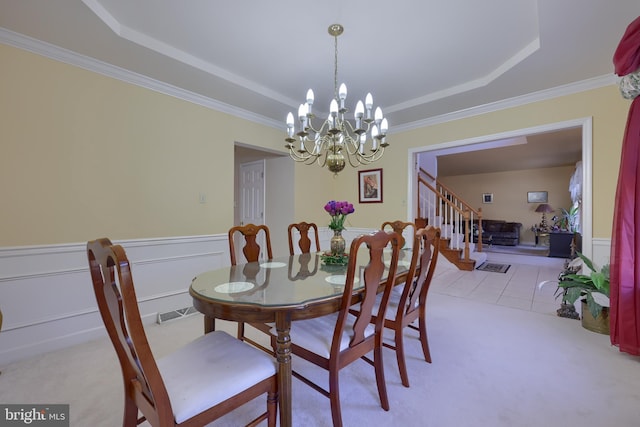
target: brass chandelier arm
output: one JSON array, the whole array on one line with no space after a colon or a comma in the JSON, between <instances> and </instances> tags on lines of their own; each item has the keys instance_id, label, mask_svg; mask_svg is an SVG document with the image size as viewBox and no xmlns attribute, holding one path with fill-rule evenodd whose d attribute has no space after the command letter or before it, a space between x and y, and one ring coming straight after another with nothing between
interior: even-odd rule
<instances>
[{"instance_id":1,"label":"brass chandelier arm","mask_svg":"<svg viewBox=\"0 0 640 427\"><path fill-rule=\"evenodd\" d=\"M349 164L353 167L357 167L363 165L368 165L377 161L381 158L384 153L384 147L382 147L368 155L358 155L355 159L356 160L354 163L354 156L347 154L347 159Z\"/></svg>"}]
</instances>

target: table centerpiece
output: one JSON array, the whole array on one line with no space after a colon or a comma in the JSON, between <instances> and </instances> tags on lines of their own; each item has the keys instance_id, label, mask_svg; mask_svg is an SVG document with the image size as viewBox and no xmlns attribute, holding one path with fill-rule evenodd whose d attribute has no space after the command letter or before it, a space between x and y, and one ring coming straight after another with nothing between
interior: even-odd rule
<instances>
[{"instance_id":1,"label":"table centerpiece","mask_svg":"<svg viewBox=\"0 0 640 427\"><path fill-rule=\"evenodd\" d=\"M348 261L348 254L345 253L346 243L342 233L345 229L344 224L347 216L355 211L353 204L346 201L339 201L331 200L324 206L324 210L331 216L331 220L328 226L334 233L330 241L330 250L321 255L322 261L328 265L345 265Z\"/></svg>"}]
</instances>

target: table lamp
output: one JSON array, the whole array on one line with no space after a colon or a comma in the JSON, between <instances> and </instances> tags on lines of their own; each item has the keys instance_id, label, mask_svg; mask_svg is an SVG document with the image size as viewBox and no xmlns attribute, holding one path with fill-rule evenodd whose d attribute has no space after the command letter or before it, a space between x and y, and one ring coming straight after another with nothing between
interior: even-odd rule
<instances>
[{"instance_id":1,"label":"table lamp","mask_svg":"<svg viewBox=\"0 0 640 427\"><path fill-rule=\"evenodd\" d=\"M542 213L542 219L540 224L540 228L544 231L548 231L548 227L546 217L546 213L550 213L554 211L552 207L548 204L544 203L545 204L540 204L535 210L535 212Z\"/></svg>"}]
</instances>

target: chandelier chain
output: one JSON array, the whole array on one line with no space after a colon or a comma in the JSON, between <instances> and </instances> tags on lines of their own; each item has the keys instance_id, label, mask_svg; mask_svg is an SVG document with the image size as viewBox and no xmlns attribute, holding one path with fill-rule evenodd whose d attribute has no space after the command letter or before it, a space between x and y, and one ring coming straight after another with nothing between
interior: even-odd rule
<instances>
[{"instance_id":1,"label":"chandelier chain","mask_svg":"<svg viewBox=\"0 0 640 427\"><path fill-rule=\"evenodd\" d=\"M334 35L334 97L337 101L338 97L338 35Z\"/></svg>"}]
</instances>

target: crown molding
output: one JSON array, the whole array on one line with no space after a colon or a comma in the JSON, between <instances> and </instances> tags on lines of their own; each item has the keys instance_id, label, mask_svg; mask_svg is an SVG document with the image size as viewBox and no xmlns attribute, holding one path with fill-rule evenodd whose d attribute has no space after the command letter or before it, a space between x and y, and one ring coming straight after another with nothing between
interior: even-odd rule
<instances>
[{"instance_id":1,"label":"crown molding","mask_svg":"<svg viewBox=\"0 0 640 427\"><path fill-rule=\"evenodd\" d=\"M278 129L282 128L282 122L216 100L148 77L74 52L0 27L0 43L5 44L62 62L161 93L259 124ZM617 83L618 79L613 73L608 75L589 79L516 97L465 109L395 126L389 133L398 133L493 112L590 90Z\"/></svg>"},{"instance_id":2,"label":"crown molding","mask_svg":"<svg viewBox=\"0 0 640 427\"><path fill-rule=\"evenodd\" d=\"M591 90L618 83L619 78L612 74L606 75L572 83L524 95L503 100L428 118L401 125L393 126L393 132L388 133L398 133L443 123L462 119L524 105Z\"/></svg>"},{"instance_id":3,"label":"crown molding","mask_svg":"<svg viewBox=\"0 0 640 427\"><path fill-rule=\"evenodd\" d=\"M66 49L5 29L0 27L0 42L21 49L26 50L39 55L75 66L151 90L241 118L253 122L278 129L282 128L282 123L258 114L213 99L148 77Z\"/></svg>"}]
</instances>

